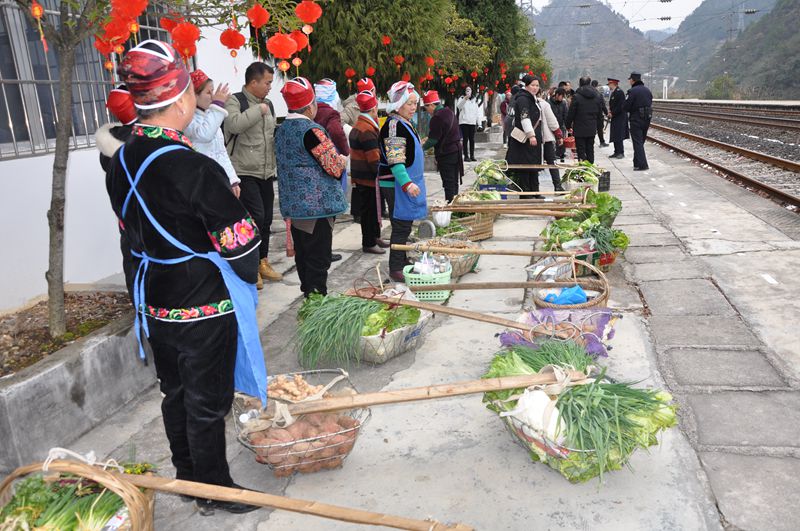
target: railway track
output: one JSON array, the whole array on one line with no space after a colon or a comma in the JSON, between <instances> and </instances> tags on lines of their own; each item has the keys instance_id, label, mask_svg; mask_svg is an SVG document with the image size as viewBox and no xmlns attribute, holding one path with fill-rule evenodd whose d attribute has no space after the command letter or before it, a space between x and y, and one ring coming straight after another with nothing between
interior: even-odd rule
<instances>
[{"instance_id":1,"label":"railway track","mask_svg":"<svg viewBox=\"0 0 800 531\"><path fill-rule=\"evenodd\" d=\"M747 124L752 126L756 125L766 127L779 128L785 130L800 131L800 112L780 111L770 111L770 115L761 109L750 111L740 108L733 108L684 106L654 103L654 112L662 114L675 114L720 121Z\"/></svg>"},{"instance_id":2,"label":"railway track","mask_svg":"<svg viewBox=\"0 0 800 531\"><path fill-rule=\"evenodd\" d=\"M660 132L656 135L648 135L648 139L676 152L697 160L729 176L734 180L796 210L800 210L800 163L767 155L657 124L651 124L651 129Z\"/></svg>"}]
</instances>

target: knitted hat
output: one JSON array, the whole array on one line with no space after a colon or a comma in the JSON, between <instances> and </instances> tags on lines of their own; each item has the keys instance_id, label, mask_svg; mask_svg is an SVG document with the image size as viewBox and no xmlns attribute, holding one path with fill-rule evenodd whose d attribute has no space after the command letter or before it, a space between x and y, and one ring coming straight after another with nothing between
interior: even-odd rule
<instances>
[{"instance_id":1,"label":"knitted hat","mask_svg":"<svg viewBox=\"0 0 800 531\"><path fill-rule=\"evenodd\" d=\"M360 79L356 82L356 86L359 93L365 91L369 91L375 94L376 92L376 88L373 81L369 77L365 77Z\"/></svg>"},{"instance_id":2,"label":"knitted hat","mask_svg":"<svg viewBox=\"0 0 800 531\"><path fill-rule=\"evenodd\" d=\"M165 107L172 104L180 98L191 84L190 75L180 56L170 44L155 40L145 40L128 52L118 68L118 74L129 90L136 108L145 109L153 109Z\"/></svg>"},{"instance_id":3,"label":"knitted hat","mask_svg":"<svg viewBox=\"0 0 800 531\"><path fill-rule=\"evenodd\" d=\"M315 98L314 86L305 78L301 77L297 77L286 82L281 92L289 110L291 111L298 110L307 106L314 102Z\"/></svg>"},{"instance_id":4,"label":"knitted hat","mask_svg":"<svg viewBox=\"0 0 800 531\"><path fill-rule=\"evenodd\" d=\"M377 99L373 93L369 90L365 90L360 92L356 97L356 102L361 112L367 112L377 107L378 103Z\"/></svg>"},{"instance_id":5,"label":"knitted hat","mask_svg":"<svg viewBox=\"0 0 800 531\"><path fill-rule=\"evenodd\" d=\"M125 125L129 125L137 121L138 119L131 94L123 84L111 90L107 99L106 108L121 122Z\"/></svg>"},{"instance_id":6,"label":"knitted hat","mask_svg":"<svg viewBox=\"0 0 800 531\"><path fill-rule=\"evenodd\" d=\"M192 71L190 75L195 92L199 92L199 91L209 79L208 75L203 72L204 71L197 69L199 70Z\"/></svg>"},{"instance_id":7,"label":"knitted hat","mask_svg":"<svg viewBox=\"0 0 800 531\"><path fill-rule=\"evenodd\" d=\"M423 105L435 104L440 103L440 98L438 92L435 90L429 90L424 93L423 98Z\"/></svg>"},{"instance_id":8,"label":"knitted hat","mask_svg":"<svg viewBox=\"0 0 800 531\"><path fill-rule=\"evenodd\" d=\"M403 106L408 100L412 94L417 96L419 99L419 95L414 88L414 85L408 82L400 81L393 84L387 94L389 98L389 102L387 105L387 112L391 113Z\"/></svg>"}]
</instances>

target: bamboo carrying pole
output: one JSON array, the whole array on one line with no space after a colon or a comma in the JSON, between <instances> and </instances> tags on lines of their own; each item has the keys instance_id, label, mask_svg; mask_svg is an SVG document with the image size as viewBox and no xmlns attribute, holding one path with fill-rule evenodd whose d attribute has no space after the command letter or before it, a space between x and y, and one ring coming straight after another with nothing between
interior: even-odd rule
<instances>
[{"instance_id":1,"label":"bamboo carrying pole","mask_svg":"<svg viewBox=\"0 0 800 531\"><path fill-rule=\"evenodd\" d=\"M524 388L536 385L548 385L558 383L554 374L529 374L524 375L474 380L420 387L332 397L289 404L288 411L294 417L301 415L364 408L380 405L395 404L425 400ZM586 375L578 371L566 371L571 381L579 381L585 379ZM272 418L274 408L268 405L267 410L258 418L265 420Z\"/></svg>"},{"instance_id":2,"label":"bamboo carrying pole","mask_svg":"<svg viewBox=\"0 0 800 531\"><path fill-rule=\"evenodd\" d=\"M576 284L587 288L596 289L596 284L578 279L577 281L565 282L546 282L542 281L518 282L496 282L474 283L458 283L436 284L432 286L437 290L479 290L502 289L544 289L562 287L574 287ZM408 285L407 287L412 291L431 291L432 285Z\"/></svg>"},{"instance_id":3,"label":"bamboo carrying pole","mask_svg":"<svg viewBox=\"0 0 800 531\"><path fill-rule=\"evenodd\" d=\"M530 202L513 203L508 203L504 201L476 201L474 202L462 202L454 203L444 206L436 206L431 208L431 212L470 212L482 210L496 210L500 211L511 210L587 210L595 208L594 204L584 204L561 202L540 202L536 203Z\"/></svg>"},{"instance_id":4,"label":"bamboo carrying pole","mask_svg":"<svg viewBox=\"0 0 800 531\"><path fill-rule=\"evenodd\" d=\"M138 487L164 492L231 502L238 502L283 510L353 523L416 531L470 531L474 528L461 524L449 525L430 520L419 520L371 512L311 501L280 496L248 490L218 486L182 480L171 479L155 476L112 473L122 479Z\"/></svg>"},{"instance_id":5,"label":"bamboo carrying pole","mask_svg":"<svg viewBox=\"0 0 800 531\"><path fill-rule=\"evenodd\" d=\"M574 254L562 251L525 251L501 249L465 248L456 248L418 244L412 245L392 244L390 249L398 251L407 251L430 252L444 254L467 254L490 255L512 256L535 257L546 257L550 256L559 257L573 258Z\"/></svg>"}]
</instances>

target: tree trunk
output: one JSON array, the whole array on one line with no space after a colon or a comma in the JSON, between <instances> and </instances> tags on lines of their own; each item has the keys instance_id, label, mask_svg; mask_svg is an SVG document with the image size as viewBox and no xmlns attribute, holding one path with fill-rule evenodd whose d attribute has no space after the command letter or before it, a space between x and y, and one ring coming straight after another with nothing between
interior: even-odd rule
<instances>
[{"instance_id":1,"label":"tree trunk","mask_svg":"<svg viewBox=\"0 0 800 531\"><path fill-rule=\"evenodd\" d=\"M52 338L62 336L66 331L66 318L64 298L64 224L66 193L65 187L72 125L72 78L75 61L75 47L65 43L57 45L56 52L59 64L59 96L57 111L55 156L53 166L51 199L50 208L47 214L49 229L49 268L45 275L48 283L48 299L49 331Z\"/></svg>"}]
</instances>

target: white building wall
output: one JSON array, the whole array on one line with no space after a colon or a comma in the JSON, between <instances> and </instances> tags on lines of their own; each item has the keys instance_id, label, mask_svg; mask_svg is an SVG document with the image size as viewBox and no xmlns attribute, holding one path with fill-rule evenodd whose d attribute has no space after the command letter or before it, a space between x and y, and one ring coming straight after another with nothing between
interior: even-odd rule
<instances>
[{"instance_id":1,"label":"white building wall","mask_svg":"<svg viewBox=\"0 0 800 531\"><path fill-rule=\"evenodd\" d=\"M0 262L0 313L11 311L45 295L47 291L45 276L48 265L49 231L46 216L50 201L53 155L0 161L0 224L5 235ZM118 230L105 188L105 178L99 163L97 150L91 148L71 152L68 166L65 223L65 281L69 284L93 283L122 272ZM198 43L198 65L216 82L228 82L233 93L242 89L245 69L255 59L249 51L241 50L235 61L219 42L220 29L204 29L205 38ZM286 115L286 106L279 92L282 83L276 79L270 96L278 116ZM234 72L234 61L238 72Z\"/></svg>"}]
</instances>

